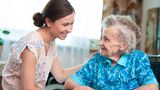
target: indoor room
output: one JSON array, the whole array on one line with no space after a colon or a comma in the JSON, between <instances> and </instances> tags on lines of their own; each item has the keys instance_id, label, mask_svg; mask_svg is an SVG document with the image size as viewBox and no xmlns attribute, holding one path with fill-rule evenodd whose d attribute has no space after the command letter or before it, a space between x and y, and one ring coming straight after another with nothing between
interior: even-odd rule
<instances>
[{"instance_id":1,"label":"indoor room","mask_svg":"<svg viewBox=\"0 0 160 90\"><path fill-rule=\"evenodd\" d=\"M135 49L143 51L147 55L149 62L151 70L152 69L156 79L160 85L160 0L68 0L68 1L74 9L73 11L74 17L70 27L71 31L61 32L59 30L59 35L55 36L53 41L49 42L54 46L53 52L51 50L50 46L46 45L46 47L49 47L48 50L53 53L54 52L55 57L58 56L60 62L62 67L66 69L70 68L89 62L91 57L93 57L95 53L101 52L100 48L101 49L105 49L100 44L103 37L103 20L107 17L111 15L115 15L130 16L141 29L141 38L139 43L137 44ZM2 80L3 70L5 66L13 55L12 54L16 48L10 48L15 46L15 43L19 43L16 49L19 50L21 49L17 48L22 46L28 41L20 42L19 41L26 38L23 38L38 29L40 33L44 30L39 30L50 25L50 19L48 20L43 13L45 11L45 7L50 0L0 0L0 59L0 90L2 90ZM48 77L46 76L45 86L44 90L63 90L65 82L58 82L55 78L50 71L46 71L49 72ZM42 27L35 27L33 17L37 12L42 13L42 17L45 18ZM21 60L21 54L25 48L17 53L21 53L16 56ZM36 46L39 47L41 46L41 43L39 44L35 42ZM55 72L60 68L57 66L58 68L55 67ZM37 38L31 38L32 42ZM31 50L35 51L33 47L30 47ZM41 41L47 39L47 34L46 37ZM44 53L47 51L47 49L44 49ZM32 53L32 55L36 55L37 53L36 54ZM65 36L64 33L68 33ZM23 63L20 60L19 63ZM26 40L30 39L28 37ZM39 58L38 56L34 58ZM45 34L41 34L45 36ZM29 47L29 45L25 47ZM45 42L44 45L45 48ZM46 62L49 63L51 62ZM94 89L97 90L99 89Z\"/></svg>"}]
</instances>

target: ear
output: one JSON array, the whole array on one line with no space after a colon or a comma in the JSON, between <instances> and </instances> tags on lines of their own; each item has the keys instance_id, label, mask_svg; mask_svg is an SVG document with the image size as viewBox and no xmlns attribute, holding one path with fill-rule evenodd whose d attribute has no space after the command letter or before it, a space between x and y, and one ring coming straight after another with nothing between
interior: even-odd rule
<instances>
[{"instance_id":1,"label":"ear","mask_svg":"<svg viewBox=\"0 0 160 90\"><path fill-rule=\"evenodd\" d=\"M126 42L122 42L120 46L120 50L123 51L128 47L128 44Z\"/></svg>"},{"instance_id":2,"label":"ear","mask_svg":"<svg viewBox=\"0 0 160 90\"><path fill-rule=\"evenodd\" d=\"M49 18L45 18L46 25L49 27L51 26L51 22L52 22Z\"/></svg>"}]
</instances>

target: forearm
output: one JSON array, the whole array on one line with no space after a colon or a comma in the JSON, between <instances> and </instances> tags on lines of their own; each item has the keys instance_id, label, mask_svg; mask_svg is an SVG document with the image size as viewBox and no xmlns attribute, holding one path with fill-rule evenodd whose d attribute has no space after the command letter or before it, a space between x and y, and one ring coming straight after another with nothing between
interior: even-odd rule
<instances>
[{"instance_id":1,"label":"forearm","mask_svg":"<svg viewBox=\"0 0 160 90\"><path fill-rule=\"evenodd\" d=\"M66 77L67 78L72 74L74 73L81 68L84 64L83 64L70 68L64 69L64 74Z\"/></svg>"},{"instance_id":2,"label":"forearm","mask_svg":"<svg viewBox=\"0 0 160 90\"><path fill-rule=\"evenodd\" d=\"M62 70L61 74L62 72L61 76L62 74L62 82L63 82L67 79L74 73L78 70L84 65L82 64L71 68L69 68Z\"/></svg>"},{"instance_id":3,"label":"forearm","mask_svg":"<svg viewBox=\"0 0 160 90\"><path fill-rule=\"evenodd\" d=\"M74 73L84 65L83 64L76 66L72 68L64 69L62 67L56 66L60 68L59 69L55 69L55 68L52 69L52 73L57 81L60 83L64 82L64 81L70 77L70 75ZM54 67L55 67L55 66L54 65Z\"/></svg>"},{"instance_id":4,"label":"forearm","mask_svg":"<svg viewBox=\"0 0 160 90\"><path fill-rule=\"evenodd\" d=\"M137 88L134 90L159 90L158 85L154 84L148 84L150 85L145 85Z\"/></svg>"}]
</instances>

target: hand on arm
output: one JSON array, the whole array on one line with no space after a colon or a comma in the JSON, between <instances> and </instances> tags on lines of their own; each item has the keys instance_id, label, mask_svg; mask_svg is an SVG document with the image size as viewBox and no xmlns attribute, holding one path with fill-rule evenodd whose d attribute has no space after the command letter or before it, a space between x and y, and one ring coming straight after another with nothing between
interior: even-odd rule
<instances>
[{"instance_id":1,"label":"hand on arm","mask_svg":"<svg viewBox=\"0 0 160 90\"><path fill-rule=\"evenodd\" d=\"M57 56L53 62L52 69L51 71L57 81L60 83L64 82L65 80L69 78L69 76L75 72L83 66L83 64L76 66L72 68L64 69L61 65L60 61L58 57Z\"/></svg>"},{"instance_id":2,"label":"hand on arm","mask_svg":"<svg viewBox=\"0 0 160 90\"><path fill-rule=\"evenodd\" d=\"M36 86L35 79L35 73L36 61L34 55L26 48L22 53L20 57L21 57L22 61L21 68L21 78L22 90L42 90L40 88Z\"/></svg>"}]
</instances>

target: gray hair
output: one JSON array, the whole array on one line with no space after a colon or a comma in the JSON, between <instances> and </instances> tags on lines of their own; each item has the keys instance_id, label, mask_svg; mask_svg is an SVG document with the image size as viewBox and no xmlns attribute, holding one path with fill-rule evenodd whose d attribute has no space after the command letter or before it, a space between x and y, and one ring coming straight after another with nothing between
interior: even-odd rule
<instances>
[{"instance_id":1,"label":"gray hair","mask_svg":"<svg viewBox=\"0 0 160 90\"><path fill-rule=\"evenodd\" d=\"M109 15L111 16L106 16L108 17L104 18L103 22L102 27L103 30L111 26L115 26L115 27L119 32L119 39L127 43L128 45L128 47L127 47L125 52L127 53L130 52L135 49L137 44L140 42L141 38L141 30L139 26L134 22L130 16L114 15Z\"/></svg>"}]
</instances>

